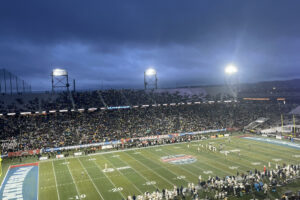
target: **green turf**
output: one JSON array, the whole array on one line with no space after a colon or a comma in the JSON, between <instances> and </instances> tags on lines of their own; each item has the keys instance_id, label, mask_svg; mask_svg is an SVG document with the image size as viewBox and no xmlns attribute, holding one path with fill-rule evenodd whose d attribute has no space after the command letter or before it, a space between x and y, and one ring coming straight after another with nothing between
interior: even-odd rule
<instances>
[{"instance_id":1,"label":"green turf","mask_svg":"<svg viewBox=\"0 0 300 200\"><path fill-rule=\"evenodd\" d=\"M39 178L39 199L48 200L89 199L126 199L128 195L137 195L147 191L151 192L162 188L173 189L173 185L180 186L187 186L188 182L192 182L197 183L198 176L202 175L203 179L217 175L221 177L228 175L235 175L237 171L242 172L255 169L263 170L264 165L268 166L269 161L274 168L276 162L281 165L284 163L300 163L300 158L293 157L293 155L299 155L300 151L298 150L276 145L233 137L229 144L225 138L215 139L190 143L188 148L187 143L159 146L134 150L121 151L102 154L57 160L40 161ZM195 156L198 160L192 164L176 165L162 162L159 158L169 155L177 155L182 154ZM212 141L217 148L222 142L225 146L223 150L229 150L240 149L240 157L237 152L228 154L227 159L221 152L212 152L202 149L199 153L197 149L199 143L204 145ZM102 172L106 164L108 168L115 169L111 172ZM118 168L128 166L128 169L116 170ZM279 161L275 161L271 159L282 159ZM229 167L238 167L238 169L233 169Z\"/></svg>"}]
</instances>

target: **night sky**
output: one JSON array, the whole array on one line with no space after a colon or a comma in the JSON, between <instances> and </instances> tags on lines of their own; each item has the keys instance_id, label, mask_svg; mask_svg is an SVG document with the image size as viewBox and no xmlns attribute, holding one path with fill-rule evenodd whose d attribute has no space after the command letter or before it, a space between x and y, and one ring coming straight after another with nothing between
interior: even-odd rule
<instances>
[{"instance_id":1,"label":"night sky","mask_svg":"<svg viewBox=\"0 0 300 200\"><path fill-rule=\"evenodd\" d=\"M31 83L33 90L47 90L51 88L50 75L52 68L63 68L68 70L71 79L75 78L79 89L112 88L143 88L143 71L152 65L158 72L159 87L170 87L189 85L223 84L224 80L224 68L227 64L232 63L239 67L239 78L241 82L254 82L266 80L278 80L300 78L300 0L283 1L275 0L210 0L206 1L198 0L181 1L173 0L111 0L105 1L79 0L35 0L9 0L0 2L0 68L5 68L20 77Z\"/></svg>"}]
</instances>

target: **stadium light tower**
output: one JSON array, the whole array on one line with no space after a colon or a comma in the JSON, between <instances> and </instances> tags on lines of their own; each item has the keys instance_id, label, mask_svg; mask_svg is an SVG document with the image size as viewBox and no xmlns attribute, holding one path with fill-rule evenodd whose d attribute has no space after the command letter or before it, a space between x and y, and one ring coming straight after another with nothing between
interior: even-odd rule
<instances>
[{"instance_id":1,"label":"stadium light tower","mask_svg":"<svg viewBox=\"0 0 300 200\"><path fill-rule=\"evenodd\" d=\"M148 68L144 73L144 84L145 90L150 89L157 89L157 72L156 70L152 68Z\"/></svg>"},{"instance_id":2,"label":"stadium light tower","mask_svg":"<svg viewBox=\"0 0 300 200\"><path fill-rule=\"evenodd\" d=\"M55 88L59 88L62 89L66 88L67 90L68 91L69 91L69 87L68 72L66 70L62 69L53 69L52 74L51 72L52 82L52 92L54 92Z\"/></svg>"},{"instance_id":3,"label":"stadium light tower","mask_svg":"<svg viewBox=\"0 0 300 200\"><path fill-rule=\"evenodd\" d=\"M238 95L239 87L238 73L238 69L235 65L231 64L230 64L225 67L225 82L228 89L231 95L233 96L234 100L236 100Z\"/></svg>"}]
</instances>

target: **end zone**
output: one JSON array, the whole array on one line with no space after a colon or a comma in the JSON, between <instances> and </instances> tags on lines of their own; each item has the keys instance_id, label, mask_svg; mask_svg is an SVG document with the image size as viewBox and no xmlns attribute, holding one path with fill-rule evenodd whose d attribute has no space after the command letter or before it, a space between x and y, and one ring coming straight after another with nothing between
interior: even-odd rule
<instances>
[{"instance_id":1,"label":"end zone","mask_svg":"<svg viewBox=\"0 0 300 200\"><path fill-rule=\"evenodd\" d=\"M38 163L29 163L31 164L26 164L16 165L10 166L8 170L4 180L2 183L0 190L0 199L7 200L37 200L38 198Z\"/></svg>"}]
</instances>

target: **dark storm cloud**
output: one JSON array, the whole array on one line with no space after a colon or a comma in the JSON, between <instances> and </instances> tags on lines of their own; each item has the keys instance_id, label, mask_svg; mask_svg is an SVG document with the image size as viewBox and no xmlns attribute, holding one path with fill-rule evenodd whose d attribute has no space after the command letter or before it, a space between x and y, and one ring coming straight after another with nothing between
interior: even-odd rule
<instances>
[{"instance_id":1,"label":"dark storm cloud","mask_svg":"<svg viewBox=\"0 0 300 200\"><path fill-rule=\"evenodd\" d=\"M76 0L68 1L10 1L2 2L0 6L0 65L32 83L35 90L42 90L50 88L49 74L54 67L62 67L68 70L71 77L76 79L80 88L119 87L141 88L143 84L143 72L149 65L154 67L158 70L159 86L166 87L178 85L213 84L223 83L224 79L223 70L224 65L232 62L240 67L240 79L244 82L251 82L264 80L296 78L300 61L297 53L300 49L300 26L298 26L300 5L300 1L231 1L184 1L166 0L144 1L140 0L130 1L80 1Z\"/></svg>"}]
</instances>

